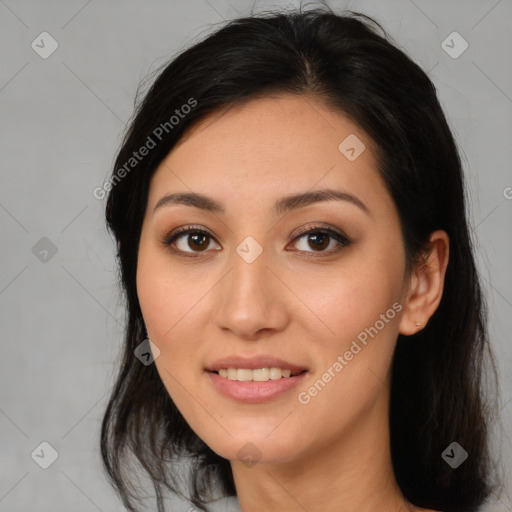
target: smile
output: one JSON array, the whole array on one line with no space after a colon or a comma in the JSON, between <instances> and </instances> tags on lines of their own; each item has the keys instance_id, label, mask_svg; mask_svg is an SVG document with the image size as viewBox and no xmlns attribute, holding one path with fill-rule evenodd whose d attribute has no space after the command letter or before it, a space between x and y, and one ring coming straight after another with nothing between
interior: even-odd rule
<instances>
[{"instance_id":1,"label":"smile","mask_svg":"<svg viewBox=\"0 0 512 512\"><path fill-rule=\"evenodd\" d=\"M301 371L297 375L292 375L290 370L282 370L281 368L271 367L252 370L248 369L236 369L232 368L224 370L234 376L236 371L236 379L225 376L221 376L220 372L210 371L205 372L208 376L215 389L223 395L232 399L238 402L249 403L260 403L269 401L282 395L296 387L308 373L307 369ZM272 370L275 378L271 378L270 374ZM281 372L279 378L277 370Z\"/></svg>"},{"instance_id":2,"label":"smile","mask_svg":"<svg viewBox=\"0 0 512 512\"><path fill-rule=\"evenodd\" d=\"M303 372L299 371L292 373L291 369L284 369L277 367L268 367L266 368L253 369L241 368L235 368L219 369L218 373L221 377L236 381L252 381L263 382L271 380L277 380L283 378L287 378L295 376Z\"/></svg>"}]
</instances>

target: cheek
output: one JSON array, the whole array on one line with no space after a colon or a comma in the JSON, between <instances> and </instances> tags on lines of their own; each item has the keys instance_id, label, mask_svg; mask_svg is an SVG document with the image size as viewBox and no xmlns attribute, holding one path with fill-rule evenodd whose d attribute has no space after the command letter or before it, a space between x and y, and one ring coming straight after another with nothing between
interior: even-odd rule
<instances>
[{"instance_id":1,"label":"cheek","mask_svg":"<svg viewBox=\"0 0 512 512\"><path fill-rule=\"evenodd\" d=\"M137 278L137 293L148 336L161 352L155 361L155 365L170 396L181 412L194 425L197 421L196 416L201 413L202 408L189 398L197 387L198 379L202 379L202 371L198 357L201 352L204 335L208 327L204 323L209 317L205 309L208 304L208 295L216 281L211 270L192 264L176 264L165 252L153 247L142 246L139 255Z\"/></svg>"},{"instance_id":2,"label":"cheek","mask_svg":"<svg viewBox=\"0 0 512 512\"><path fill-rule=\"evenodd\" d=\"M170 259L156 250L141 245L139 256L137 274L137 293L148 336L161 352L155 361L155 365L167 391L184 416L194 424L197 411L190 399L190 394L194 387L194 380L197 376L192 370L197 367L197 351L201 338L198 332L200 328L193 320L200 306L201 297L207 292L202 289L202 283L206 286L205 281L195 281L191 285L186 272L178 272L171 266Z\"/></svg>"},{"instance_id":3,"label":"cheek","mask_svg":"<svg viewBox=\"0 0 512 512\"><path fill-rule=\"evenodd\" d=\"M362 248L335 271L315 276L314 282L301 279L301 291L311 309L317 313L318 319L308 314L308 330L313 333L313 323L322 334L315 338L317 345L317 361L314 378L302 390L302 403L310 413L323 418L331 418L333 427L347 421L347 417L356 416L369 405L387 378L398 333L400 315L403 272L405 262L398 243L390 237L389 242L374 236L373 241ZM333 413L335 405L341 406Z\"/></svg>"},{"instance_id":4,"label":"cheek","mask_svg":"<svg viewBox=\"0 0 512 512\"><path fill-rule=\"evenodd\" d=\"M164 332L172 327L170 315L170 298L173 296L169 294L170 288L165 275L157 268L158 262L153 258L142 250L139 254L138 268L137 273L137 292L140 306L148 334L151 339L157 340L161 340Z\"/></svg>"},{"instance_id":5,"label":"cheek","mask_svg":"<svg viewBox=\"0 0 512 512\"><path fill-rule=\"evenodd\" d=\"M397 326L397 306L393 309L393 304L400 300L402 287L402 271L403 263L398 252L387 252L388 258L378 257L379 253L372 247L370 251L359 252L339 266L309 274L303 272L300 279L294 278L294 291L311 310L300 321L308 323L307 329L312 331L315 324L318 335L317 339L324 345L325 353L331 353L331 349L340 350L360 333L372 326L384 315L386 326L393 324Z\"/></svg>"},{"instance_id":6,"label":"cheek","mask_svg":"<svg viewBox=\"0 0 512 512\"><path fill-rule=\"evenodd\" d=\"M137 274L137 291L139 302L149 337L162 344L169 344L176 332L180 331L187 322L187 316L200 301L205 292L202 285L207 286L206 282L195 279L191 281L192 277L187 275L187 270L181 267L178 273L170 259L163 251L144 245L141 241L141 247L139 252Z\"/></svg>"},{"instance_id":7,"label":"cheek","mask_svg":"<svg viewBox=\"0 0 512 512\"><path fill-rule=\"evenodd\" d=\"M400 264L395 261L394 265L381 258L361 258L361 263L331 275L319 284L328 285L312 297L314 308L323 323L329 327L321 326L324 335L317 337L317 363L314 374L307 384L298 390L299 409L304 428L309 427L307 418L321 418L323 434L328 438L336 436L369 410L384 386L391 363L398 331L398 323L402 307L400 303L401 277Z\"/></svg>"}]
</instances>

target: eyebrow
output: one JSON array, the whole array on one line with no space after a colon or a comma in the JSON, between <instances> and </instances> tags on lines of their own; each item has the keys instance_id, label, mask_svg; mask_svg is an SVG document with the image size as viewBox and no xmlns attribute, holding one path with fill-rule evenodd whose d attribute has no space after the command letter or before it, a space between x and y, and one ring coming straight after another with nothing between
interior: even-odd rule
<instances>
[{"instance_id":1,"label":"eyebrow","mask_svg":"<svg viewBox=\"0 0 512 512\"><path fill-rule=\"evenodd\" d=\"M281 198L276 201L273 206L272 211L275 215L280 215L293 210L305 207L318 202L329 201L346 201L356 206L369 215L371 215L368 207L357 197L349 193L327 188L288 195ZM185 205L197 208L214 213L224 214L225 210L223 204L212 198L206 195L193 192L187 192L185 193L174 193L163 196L157 203L154 208L153 212L162 207L173 205Z\"/></svg>"}]
</instances>

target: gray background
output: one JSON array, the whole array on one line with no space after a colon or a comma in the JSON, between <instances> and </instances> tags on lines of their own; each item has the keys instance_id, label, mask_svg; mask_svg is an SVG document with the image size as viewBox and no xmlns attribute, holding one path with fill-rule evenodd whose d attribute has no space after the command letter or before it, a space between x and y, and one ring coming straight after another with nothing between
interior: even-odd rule
<instances>
[{"instance_id":1,"label":"gray background","mask_svg":"<svg viewBox=\"0 0 512 512\"><path fill-rule=\"evenodd\" d=\"M254 2L218 0L164 1L26 1L0 0L0 44L1 52L0 90L1 114L0 139L1 161L0 218L1 231L0 300L1 341L0 376L0 511L117 511L123 508L102 474L98 448L99 428L122 339L123 311L117 288L113 244L103 225L104 201L93 198L92 191L107 179L126 122L132 114L135 91L141 78L229 18L249 14ZM511 238L512 192L511 153L512 131L512 2L508 0L453 1L388 0L384 1L328 2L331 7L357 9L378 19L401 46L430 74L461 150L468 181L472 223L485 290L489 303L490 331L501 372L500 425L494 437L509 483L512 479L512 346L509 339L512 328L512 245ZM58 457L48 469L42 469L30 455L45 440L58 452ZM45 30L58 42L58 50L43 60L30 45ZM451 58L441 44L455 30L470 44L458 58ZM510 497L504 496L499 503L491 504L486 511L512 510ZM284 4L256 2L254 12ZM510 482L505 494L512 495Z\"/></svg>"}]
</instances>

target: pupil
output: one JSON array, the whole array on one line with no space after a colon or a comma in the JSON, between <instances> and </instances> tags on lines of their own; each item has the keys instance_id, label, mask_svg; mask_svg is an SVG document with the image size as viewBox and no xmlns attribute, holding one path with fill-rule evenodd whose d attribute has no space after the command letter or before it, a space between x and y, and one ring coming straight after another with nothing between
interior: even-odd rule
<instances>
[{"instance_id":1,"label":"pupil","mask_svg":"<svg viewBox=\"0 0 512 512\"><path fill-rule=\"evenodd\" d=\"M198 247L204 249L207 245L205 241L207 235L198 233L200 234L194 234L190 235L193 241L192 244L197 244ZM203 241L198 243L197 239L202 237ZM189 246L193 249L196 249L197 247L193 247L189 242Z\"/></svg>"},{"instance_id":2,"label":"pupil","mask_svg":"<svg viewBox=\"0 0 512 512\"><path fill-rule=\"evenodd\" d=\"M325 248L328 244L329 243L325 244L325 242L328 238L328 235L323 233L319 233L317 234L313 234L309 235L309 240L310 242L312 238L316 240L314 243L315 244L313 248L317 248L316 249L320 248L321 249ZM322 239L322 242L318 243L318 238ZM323 244L321 243L324 242Z\"/></svg>"}]
</instances>

